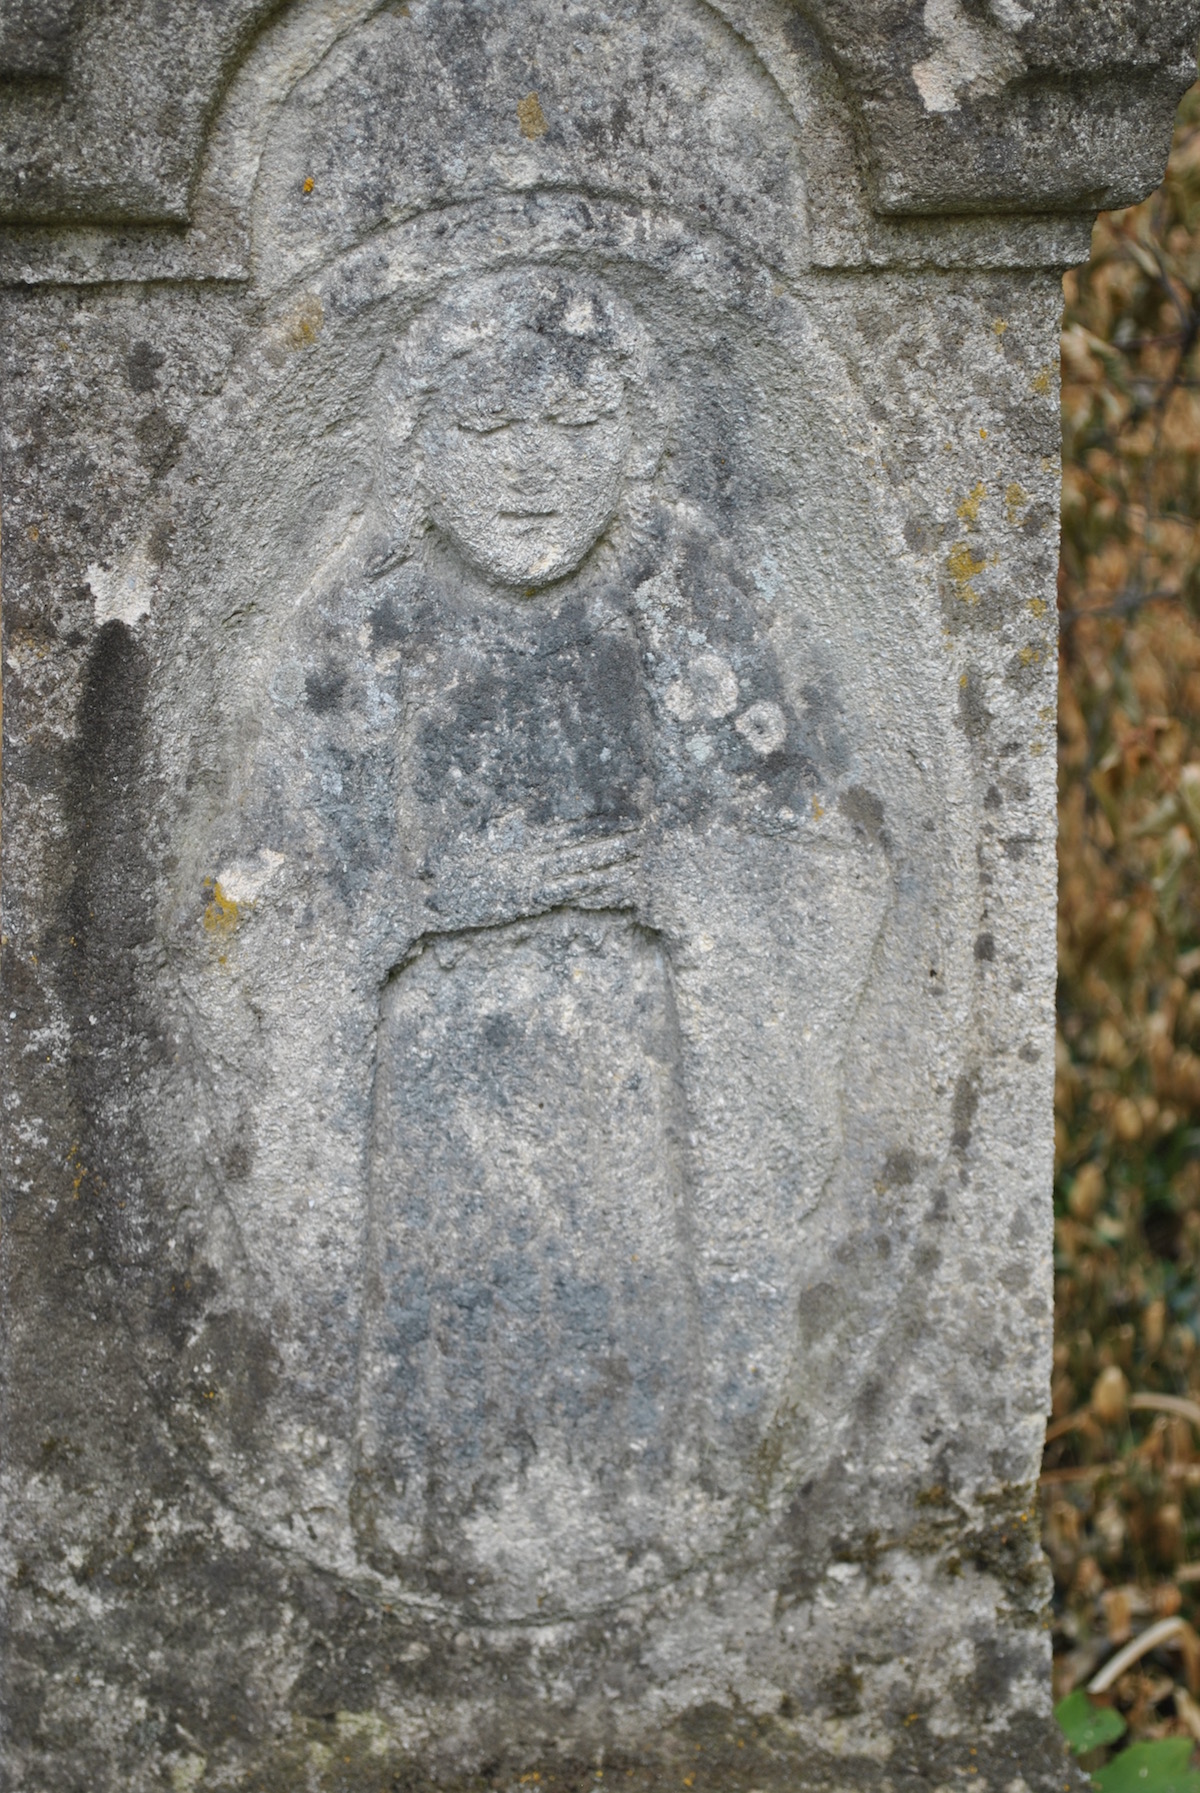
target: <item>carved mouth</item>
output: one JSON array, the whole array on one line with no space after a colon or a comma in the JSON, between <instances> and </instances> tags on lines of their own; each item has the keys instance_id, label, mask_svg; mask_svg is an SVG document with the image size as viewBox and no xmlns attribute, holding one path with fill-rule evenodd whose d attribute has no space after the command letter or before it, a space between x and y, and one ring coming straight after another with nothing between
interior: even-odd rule
<instances>
[{"instance_id":1,"label":"carved mouth","mask_svg":"<svg viewBox=\"0 0 1200 1793\"><path fill-rule=\"evenodd\" d=\"M557 508L543 508L501 509L497 515L504 520L543 520L558 515Z\"/></svg>"}]
</instances>

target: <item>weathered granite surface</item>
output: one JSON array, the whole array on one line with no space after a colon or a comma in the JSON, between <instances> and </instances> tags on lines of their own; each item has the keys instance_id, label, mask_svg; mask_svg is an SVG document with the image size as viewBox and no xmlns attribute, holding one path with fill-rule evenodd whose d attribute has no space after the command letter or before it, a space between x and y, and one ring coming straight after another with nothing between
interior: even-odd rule
<instances>
[{"instance_id":1,"label":"weathered granite surface","mask_svg":"<svg viewBox=\"0 0 1200 1793\"><path fill-rule=\"evenodd\" d=\"M1050 1792L1072 1782L1049 1718L1047 1589L1034 1508L1049 1361L1058 272L1085 252L1091 212L1157 180L1200 21L1195 4L1097 6L762 0L290 0L21 1L0 33L4 423L5 1785L29 1793L523 1786Z\"/></svg>"}]
</instances>

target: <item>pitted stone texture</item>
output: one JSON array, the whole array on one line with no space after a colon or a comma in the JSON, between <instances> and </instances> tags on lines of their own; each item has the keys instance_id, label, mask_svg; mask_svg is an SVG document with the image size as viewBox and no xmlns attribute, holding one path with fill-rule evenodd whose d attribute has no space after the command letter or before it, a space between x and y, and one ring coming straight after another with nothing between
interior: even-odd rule
<instances>
[{"instance_id":1,"label":"pitted stone texture","mask_svg":"<svg viewBox=\"0 0 1200 1793\"><path fill-rule=\"evenodd\" d=\"M0 80L26 78L61 79L66 69L76 8L75 0L10 0L0 21Z\"/></svg>"},{"instance_id":2,"label":"pitted stone texture","mask_svg":"<svg viewBox=\"0 0 1200 1793\"><path fill-rule=\"evenodd\" d=\"M774 1L624 0L607 15L558 0L412 0L398 7L302 0L233 53L234 10L210 12L200 33L229 76L194 191L192 124L176 131L180 230L32 229L0 246L18 276L4 294L4 959L8 1776L21 1790L561 1785L933 1789L975 1764L994 1786L1050 1793L1067 1778L1052 1726L1034 1498L1049 1370L1057 273L1015 269L1059 240L1036 219L872 223L848 106L826 53ZM102 174L153 217L162 121L143 79L140 149ZM131 35L121 78L135 92L144 48Z\"/></svg>"}]
</instances>

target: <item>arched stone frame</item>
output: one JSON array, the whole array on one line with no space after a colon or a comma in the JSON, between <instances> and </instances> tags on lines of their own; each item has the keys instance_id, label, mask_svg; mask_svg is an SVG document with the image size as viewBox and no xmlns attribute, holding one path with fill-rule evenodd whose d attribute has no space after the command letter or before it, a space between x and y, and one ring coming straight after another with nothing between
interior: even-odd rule
<instances>
[{"instance_id":1,"label":"arched stone frame","mask_svg":"<svg viewBox=\"0 0 1200 1793\"><path fill-rule=\"evenodd\" d=\"M221 540L212 542L210 594L164 594L163 627L175 633L178 676L167 711L197 715L192 741L233 739L268 695L280 654L272 620L289 590L328 591L367 544L371 398L390 340L456 272L551 261L601 270L675 327L692 313L715 342L731 313L781 358L774 389L790 393L780 450L792 429L796 488L809 479L798 543L794 490L772 513L783 551L762 560L758 576L778 617L783 660L823 655L865 680L872 746L858 757L873 768L845 783L870 793L857 823L878 828L877 800L900 855L918 827L937 837L955 810L959 745L929 720L946 705L919 692L942 677L936 630L894 547L901 536L873 470L861 400L807 304L802 273L785 282L688 216L562 191L502 194L399 223L273 292L265 270L260 287L269 330L234 369L218 406L237 418L241 443L222 477ZM204 1451L229 1496L279 1543L363 1582L345 1526L352 1448L335 1426L354 1379L356 1303L362 1280L364 1133L330 1119L330 1107L358 1104L382 978L409 947L403 937L371 946L368 973L328 963L303 976L309 990L298 1012L269 941L269 916L300 915L322 881L288 889L287 854L277 840L240 838L225 815L192 810L166 908L168 935L185 973L163 996L193 1044L196 1093L182 1098L208 1133L199 1153L216 1166L239 1125L255 1136L255 1164L236 1192L212 1177L183 1225L212 1246L226 1306L287 1309L290 1278L295 1309L275 1330L282 1404L272 1409L269 1463L209 1426ZM896 1111L894 1063L887 1112L879 1112L865 1059L847 1082L844 1116L848 1155L793 1247L798 1353L785 1346L773 1372L773 1420L755 1448L769 1469L751 1477L756 1524L780 1516L797 1483L835 1455L870 1357L869 1335L888 1338L889 1312L873 1312L864 1338L860 1306L837 1291L862 1290L857 1252L896 1228L888 1168L907 1152L912 1114ZM961 870L947 834L938 897L898 879L891 946L884 945L856 1029L877 1044L880 1029L912 1045L914 988L955 986L964 945L941 938L939 919ZM929 1109L928 1084L940 1081L920 1170L899 1199L917 1207L949 1139L952 1084L926 1010L901 1109ZM289 1196L307 1184L321 1250L292 1255L283 1285L263 1269ZM318 1076L281 1102L261 1042L313 1027L305 1058ZM265 1101L250 1117L222 1115L215 1064L223 1057L261 1068ZM909 614L911 655L903 664L871 665L871 607L883 600ZM240 646L226 662L244 693L191 684L216 615L225 614ZM314 1387L303 1340L333 1285L337 1320L320 1319L327 1386ZM245 776L219 747L220 811L246 798ZM228 939L222 918L196 906L208 878L234 907ZM163 1162L177 1164L180 1187L202 1187L175 1143L162 1137ZM842 1322L853 1328L854 1376L846 1378ZM214 961L226 983L211 996ZM178 1113L178 1093L160 1111Z\"/></svg>"}]
</instances>

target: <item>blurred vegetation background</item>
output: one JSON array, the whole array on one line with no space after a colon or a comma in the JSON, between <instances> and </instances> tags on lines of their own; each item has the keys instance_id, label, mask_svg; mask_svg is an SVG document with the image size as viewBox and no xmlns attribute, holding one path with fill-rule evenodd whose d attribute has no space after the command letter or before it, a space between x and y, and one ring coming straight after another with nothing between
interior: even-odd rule
<instances>
[{"instance_id":1,"label":"blurred vegetation background","mask_svg":"<svg viewBox=\"0 0 1200 1793\"><path fill-rule=\"evenodd\" d=\"M1053 1400L1043 1477L1045 1543L1055 1575L1057 1695L1089 1685L1128 1718L1132 1737L1200 1736L1200 84L1183 101L1165 184L1149 201L1099 220L1090 264L1067 277L1063 340L1064 487L1061 570L1060 967L1057 1056L1056 1329Z\"/></svg>"}]
</instances>

